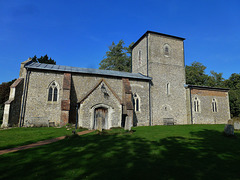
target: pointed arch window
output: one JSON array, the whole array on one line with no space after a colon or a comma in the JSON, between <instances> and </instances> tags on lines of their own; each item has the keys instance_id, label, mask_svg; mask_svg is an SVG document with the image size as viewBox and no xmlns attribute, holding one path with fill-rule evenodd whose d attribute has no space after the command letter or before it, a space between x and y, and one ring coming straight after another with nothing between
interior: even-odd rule
<instances>
[{"instance_id":1,"label":"pointed arch window","mask_svg":"<svg viewBox=\"0 0 240 180\"><path fill-rule=\"evenodd\" d=\"M163 47L164 54L165 56L169 56L170 54L170 46L167 44L166 43Z\"/></svg>"},{"instance_id":2,"label":"pointed arch window","mask_svg":"<svg viewBox=\"0 0 240 180\"><path fill-rule=\"evenodd\" d=\"M137 93L136 92L133 96L134 102L134 108L135 112L139 112L140 110L140 99Z\"/></svg>"},{"instance_id":3,"label":"pointed arch window","mask_svg":"<svg viewBox=\"0 0 240 180\"><path fill-rule=\"evenodd\" d=\"M193 103L194 107L194 112L200 112L200 102L198 98L196 96L194 99L194 105Z\"/></svg>"},{"instance_id":4,"label":"pointed arch window","mask_svg":"<svg viewBox=\"0 0 240 180\"><path fill-rule=\"evenodd\" d=\"M212 110L213 112L217 112L217 103L215 99L212 99Z\"/></svg>"},{"instance_id":5,"label":"pointed arch window","mask_svg":"<svg viewBox=\"0 0 240 180\"><path fill-rule=\"evenodd\" d=\"M57 101L58 99L58 94L59 92L57 83L54 81L51 83L50 84L48 88L48 101L53 102Z\"/></svg>"}]
</instances>

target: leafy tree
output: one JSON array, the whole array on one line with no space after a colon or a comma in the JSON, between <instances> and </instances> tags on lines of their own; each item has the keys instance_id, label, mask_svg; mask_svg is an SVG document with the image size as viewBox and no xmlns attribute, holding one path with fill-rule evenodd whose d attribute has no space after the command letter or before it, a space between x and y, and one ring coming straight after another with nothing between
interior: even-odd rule
<instances>
[{"instance_id":1,"label":"leafy tree","mask_svg":"<svg viewBox=\"0 0 240 180\"><path fill-rule=\"evenodd\" d=\"M41 58L37 58L36 54L33 58L32 56L32 61L35 62L49 64L56 64L56 60L55 62L53 59L52 60L50 56L50 60L47 54L44 56L39 57Z\"/></svg>"},{"instance_id":2,"label":"leafy tree","mask_svg":"<svg viewBox=\"0 0 240 180\"><path fill-rule=\"evenodd\" d=\"M186 82L187 84L198 85L206 86L208 83L208 79L209 79L208 75L205 74L205 71L206 67L201 63L195 61L195 62L192 63L191 66L188 66L188 64L185 68L186 74Z\"/></svg>"},{"instance_id":3,"label":"leafy tree","mask_svg":"<svg viewBox=\"0 0 240 180\"><path fill-rule=\"evenodd\" d=\"M233 73L228 79L224 81L225 87L228 87L230 89L229 94L229 98L231 111L231 115L234 117L240 117L240 72L239 74L235 73Z\"/></svg>"},{"instance_id":4,"label":"leafy tree","mask_svg":"<svg viewBox=\"0 0 240 180\"><path fill-rule=\"evenodd\" d=\"M0 120L4 119L3 118L4 107L4 103L9 99L10 87L12 84L16 79L13 80L8 82L4 82L1 84L0 85Z\"/></svg>"},{"instance_id":5,"label":"leafy tree","mask_svg":"<svg viewBox=\"0 0 240 180\"><path fill-rule=\"evenodd\" d=\"M222 77L223 73L219 73L212 71L210 71L211 75L212 76L208 76L207 83L206 85L212 87L224 87L224 78Z\"/></svg>"},{"instance_id":6,"label":"leafy tree","mask_svg":"<svg viewBox=\"0 0 240 180\"><path fill-rule=\"evenodd\" d=\"M205 71L206 67L201 63L195 61L195 62L192 63L191 66L186 66L185 70L186 72L186 83L188 84L204 86L215 87L224 87L224 78L222 77L223 73L218 73L213 71L209 72L212 74L210 76L205 73Z\"/></svg>"},{"instance_id":7,"label":"leafy tree","mask_svg":"<svg viewBox=\"0 0 240 180\"><path fill-rule=\"evenodd\" d=\"M99 69L113 70L120 71L130 72L131 70L131 49L130 49L133 44L133 43L128 46L130 47L124 47L124 41L122 40L120 40L118 44L115 44L113 41L111 46L109 46L109 51L106 52L105 58L101 61L99 65L100 65Z\"/></svg>"}]
</instances>

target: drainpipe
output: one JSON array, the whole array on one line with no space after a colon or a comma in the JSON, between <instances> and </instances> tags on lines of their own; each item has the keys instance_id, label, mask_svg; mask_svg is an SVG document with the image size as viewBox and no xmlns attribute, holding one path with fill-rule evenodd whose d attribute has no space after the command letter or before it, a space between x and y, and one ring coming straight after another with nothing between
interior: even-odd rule
<instances>
[{"instance_id":1,"label":"drainpipe","mask_svg":"<svg viewBox=\"0 0 240 180\"><path fill-rule=\"evenodd\" d=\"M25 107L27 105L25 104L26 102L27 90L28 86L28 82L30 74L30 70L29 72L27 67L26 69L26 74L24 87L23 94L22 104L21 108L20 119L19 127L23 127L22 126L24 123Z\"/></svg>"},{"instance_id":2,"label":"drainpipe","mask_svg":"<svg viewBox=\"0 0 240 180\"><path fill-rule=\"evenodd\" d=\"M151 117L152 119L151 112L152 114L151 103L151 81L149 81L149 126L153 125L152 124L152 120Z\"/></svg>"},{"instance_id":3,"label":"drainpipe","mask_svg":"<svg viewBox=\"0 0 240 180\"><path fill-rule=\"evenodd\" d=\"M77 129L78 119L78 114L79 104L77 102L76 111L76 120L75 129Z\"/></svg>"}]
</instances>

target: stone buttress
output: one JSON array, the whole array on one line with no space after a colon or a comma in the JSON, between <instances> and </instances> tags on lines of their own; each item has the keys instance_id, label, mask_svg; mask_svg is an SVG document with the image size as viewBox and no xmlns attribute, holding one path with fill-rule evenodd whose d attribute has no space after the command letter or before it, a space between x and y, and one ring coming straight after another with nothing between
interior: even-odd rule
<instances>
[{"instance_id":1,"label":"stone buttress","mask_svg":"<svg viewBox=\"0 0 240 180\"><path fill-rule=\"evenodd\" d=\"M68 122L69 124L69 118L70 104L70 100L71 84L71 73L64 73L63 84L63 96L61 102L61 118L60 125L63 126L67 124Z\"/></svg>"}]
</instances>

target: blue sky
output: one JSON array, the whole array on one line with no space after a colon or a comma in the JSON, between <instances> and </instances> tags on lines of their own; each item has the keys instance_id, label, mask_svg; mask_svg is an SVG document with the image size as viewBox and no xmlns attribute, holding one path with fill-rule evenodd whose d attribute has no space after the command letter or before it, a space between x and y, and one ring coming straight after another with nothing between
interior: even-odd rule
<instances>
[{"instance_id":1,"label":"blue sky","mask_svg":"<svg viewBox=\"0 0 240 180\"><path fill-rule=\"evenodd\" d=\"M0 0L0 83L9 81L18 77L19 73L20 63L30 57L43 55L47 54L51 57L60 65L65 65L90 68L98 68L100 62L104 57L106 51L113 41L117 43L121 38L127 45L137 40L148 30L159 32L186 38L185 43L185 61L186 65L190 65L194 60L203 63L207 68L206 72L209 73L211 69L218 73L223 72L224 78L228 78L232 73L239 73L240 65L240 0L234 0L150 0L146 1L132 0L124 0L120 1L112 0L42 0Z\"/></svg>"}]
</instances>

